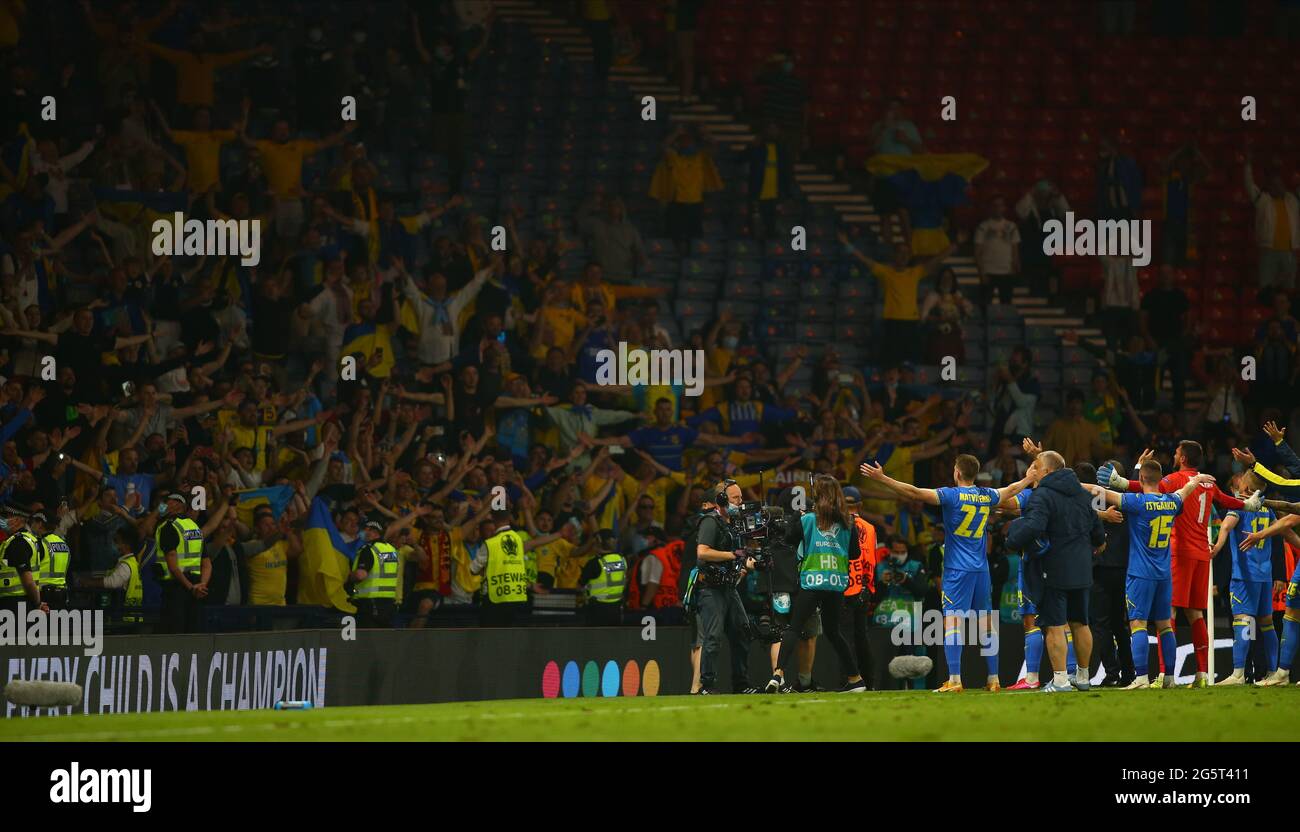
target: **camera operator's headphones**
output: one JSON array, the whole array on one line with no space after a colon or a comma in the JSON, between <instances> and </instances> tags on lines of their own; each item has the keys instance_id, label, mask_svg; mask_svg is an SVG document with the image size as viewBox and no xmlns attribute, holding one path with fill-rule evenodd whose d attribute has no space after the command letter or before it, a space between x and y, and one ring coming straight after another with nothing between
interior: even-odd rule
<instances>
[{"instance_id":1,"label":"camera operator's headphones","mask_svg":"<svg viewBox=\"0 0 1300 832\"><path fill-rule=\"evenodd\" d=\"M724 506L729 503L727 491L731 486L739 484L733 479L727 478L722 481L714 499L715 504L719 506Z\"/></svg>"}]
</instances>

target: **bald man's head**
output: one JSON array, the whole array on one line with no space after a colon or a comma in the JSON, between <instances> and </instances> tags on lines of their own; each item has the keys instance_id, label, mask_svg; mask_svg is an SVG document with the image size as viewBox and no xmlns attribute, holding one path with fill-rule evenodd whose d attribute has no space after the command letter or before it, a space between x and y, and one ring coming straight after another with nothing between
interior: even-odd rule
<instances>
[{"instance_id":1,"label":"bald man's head","mask_svg":"<svg viewBox=\"0 0 1300 832\"><path fill-rule=\"evenodd\" d=\"M1042 471L1046 474L1065 468L1065 463L1064 459L1058 452L1052 451L1044 451L1038 458Z\"/></svg>"}]
</instances>

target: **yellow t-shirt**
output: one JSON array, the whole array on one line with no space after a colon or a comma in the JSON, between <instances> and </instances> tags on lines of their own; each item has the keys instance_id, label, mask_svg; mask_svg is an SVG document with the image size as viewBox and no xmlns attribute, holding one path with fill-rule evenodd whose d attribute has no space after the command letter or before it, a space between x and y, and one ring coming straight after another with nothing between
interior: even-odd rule
<instances>
[{"instance_id":1,"label":"yellow t-shirt","mask_svg":"<svg viewBox=\"0 0 1300 832\"><path fill-rule=\"evenodd\" d=\"M560 552L570 550L574 547L562 538L551 543L536 547L533 551L535 555L538 575L547 574L555 577Z\"/></svg>"},{"instance_id":2,"label":"yellow t-shirt","mask_svg":"<svg viewBox=\"0 0 1300 832\"><path fill-rule=\"evenodd\" d=\"M573 557L573 550L577 547L561 538L548 546L556 547L555 552L557 558L554 575L555 579L555 589L577 589L580 576L584 567L593 555L582 557Z\"/></svg>"},{"instance_id":3,"label":"yellow t-shirt","mask_svg":"<svg viewBox=\"0 0 1300 832\"><path fill-rule=\"evenodd\" d=\"M1273 198L1274 207L1275 227L1272 249L1282 251L1290 251L1292 247L1291 232L1285 197Z\"/></svg>"},{"instance_id":4,"label":"yellow t-shirt","mask_svg":"<svg viewBox=\"0 0 1300 832\"><path fill-rule=\"evenodd\" d=\"M257 140L254 144L260 155L268 186L274 195L283 197L300 195L302 187L302 165L305 158L319 150L319 142L311 140L293 140L283 143L267 140Z\"/></svg>"},{"instance_id":5,"label":"yellow t-shirt","mask_svg":"<svg viewBox=\"0 0 1300 832\"><path fill-rule=\"evenodd\" d=\"M587 325L587 317L576 310L564 307L543 307L540 314L543 320L550 329L552 336L551 344L541 343L533 352L534 357L544 359L548 350L553 346L563 348L572 342L578 327Z\"/></svg>"},{"instance_id":6,"label":"yellow t-shirt","mask_svg":"<svg viewBox=\"0 0 1300 832\"><path fill-rule=\"evenodd\" d=\"M248 599L250 605L284 606L287 582L288 549L285 541L280 541L262 552L247 559L247 566L250 584Z\"/></svg>"},{"instance_id":7,"label":"yellow t-shirt","mask_svg":"<svg viewBox=\"0 0 1300 832\"><path fill-rule=\"evenodd\" d=\"M871 273L884 285L885 295L883 318L887 320L915 321L919 320L919 310L917 298L917 287L926 272L922 266L914 266L900 270L880 264L874 264L871 268Z\"/></svg>"},{"instance_id":8,"label":"yellow t-shirt","mask_svg":"<svg viewBox=\"0 0 1300 832\"><path fill-rule=\"evenodd\" d=\"M626 518L627 510L625 495L616 485L606 499L600 510L598 521L600 528L610 529L615 528L619 519ZM582 492L584 500L591 502L603 486L605 481L597 476L593 475L584 482Z\"/></svg>"},{"instance_id":9,"label":"yellow t-shirt","mask_svg":"<svg viewBox=\"0 0 1300 832\"><path fill-rule=\"evenodd\" d=\"M777 145L769 142L766 146L766 158L765 171L759 196L759 200L775 200L778 196L778 174Z\"/></svg>"},{"instance_id":10,"label":"yellow t-shirt","mask_svg":"<svg viewBox=\"0 0 1300 832\"><path fill-rule=\"evenodd\" d=\"M616 304L616 296L612 288L603 282L594 287L590 287L578 282L573 284L570 297L573 306L583 314L587 313L588 294L595 294L604 305L607 316L611 316Z\"/></svg>"},{"instance_id":11,"label":"yellow t-shirt","mask_svg":"<svg viewBox=\"0 0 1300 832\"><path fill-rule=\"evenodd\" d=\"M173 141L185 150L188 175L187 182L187 189L194 193L204 193L219 182L219 167L220 147L226 142L232 141L236 136L233 130L219 130L199 131L179 130L171 132Z\"/></svg>"},{"instance_id":12,"label":"yellow t-shirt","mask_svg":"<svg viewBox=\"0 0 1300 832\"><path fill-rule=\"evenodd\" d=\"M230 430L233 436L230 448L248 447L254 451L254 471L263 471L267 466L267 453L272 427L264 425L246 427L240 423L236 411L224 410L218 412L218 430Z\"/></svg>"},{"instance_id":13,"label":"yellow t-shirt","mask_svg":"<svg viewBox=\"0 0 1300 832\"><path fill-rule=\"evenodd\" d=\"M689 156L684 156L670 150L667 155L673 188L673 199L674 203L697 204L703 202L706 156L702 151Z\"/></svg>"},{"instance_id":14,"label":"yellow t-shirt","mask_svg":"<svg viewBox=\"0 0 1300 832\"><path fill-rule=\"evenodd\" d=\"M681 472L673 472L669 476L656 478L646 485L645 494L654 500L654 523L662 528L666 522L667 500L668 496L675 488L686 486L686 475ZM642 489L641 481L627 474L620 483L619 488L630 517L635 517L636 502Z\"/></svg>"}]
</instances>

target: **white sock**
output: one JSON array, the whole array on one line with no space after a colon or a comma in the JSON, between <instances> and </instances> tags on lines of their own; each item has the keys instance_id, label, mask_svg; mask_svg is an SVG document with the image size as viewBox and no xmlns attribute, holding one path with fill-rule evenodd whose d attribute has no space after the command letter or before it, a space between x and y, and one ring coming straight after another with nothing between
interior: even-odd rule
<instances>
[{"instance_id":1,"label":"white sock","mask_svg":"<svg viewBox=\"0 0 1300 832\"><path fill-rule=\"evenodd\" d=\"M1026 682L1030 684L1034 684L1038 683L1039 679L1039 674L1035 672L1027 672L1025 676Z\"/></svg>"},{"instance_id":2,"label":"white sock","mask_svg":"<svg viewBox=\"0 0 1300 832\"><path fill-rule=\"evenodd\" d=\"M992 684L996 683L1000 684L1000 677L995 674L989 674L987 678L987 683Z\"/></svg>"},{"instance_id":3,"label":"white sock","mask_svg":"<svg viewBox=\"0 0 1300 832\"><path fill-rule=\"evenodd\" d=\"M957 675L950 675L949 680L950 685L961 685L961 678L959 674Z\"/></svg>"},{"instance_id":4,"label":"white sock","mask_svg":"<svg viewBox=\"0 0 1300 832\"><path fill-rule=\"evenodd\" d=\"M1244 678L1244 667L1242 668L1234 668L1233 672L1230 676L1237 678Z\"/></svg>"},{"instance_id":5,"label":"white sock","mask_svg":"<svg viewBox=\"0 0 1300 832\"><path fill-rule=\"evenodd\" d=\"M1069 686L1068 671L1054 671L1054 684L1062 687Z\"/></svg>"},{"instance_id":6,"label":"white sock","mask_svg":"<svg viewBox=\"0 0 1300 832\"><path fill-rule=\"evenodd\" d=\"M1076 670L1076 681L1086 684L1090 682L1088 668L1079 665Z\"/></svg>"}]
</instances>

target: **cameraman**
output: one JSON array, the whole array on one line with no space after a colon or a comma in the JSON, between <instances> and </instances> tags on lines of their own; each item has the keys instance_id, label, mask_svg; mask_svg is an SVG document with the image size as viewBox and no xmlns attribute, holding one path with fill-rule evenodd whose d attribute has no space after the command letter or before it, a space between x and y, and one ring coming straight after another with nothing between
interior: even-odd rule
<instances>
[{"instance_id":1,"label":"cameraman","mask_svg":"<svg viewBox=\"0 0 1300 832\"><path fill-rule=\"evenodd\" d=\"M737 540L731 529L728 517L737 515L743 502L741 487L733 480L719 482L714 491L714 512L702 518L696 534L696 549L699 565L698 584L696 588L696 613L702 646L701 655L700 694L716 694L716 664L720 636L725 629L731 655L733 690L740 691L748 686L747 665L749 647L748 622L736 591L736 585L743 571L743 565L738 563Z\"/></svg>"},{"instance_id":2,"label":"cameraman","mask_svg":"<svg viewBox=\"0 0 1300 832\"><path fill-rule=\"evenodd\" d=\"M775 673L781 640L785 630L789 627L792 598L798 591L798 564L797 545L786 540L791 524L798 525L800 514L792 509L794 491L788 487L777 496L768 512L770 518L759 556L752 558L755 568L745 580L742 599L750 618L753 633L769 645L771 672ZM817 637L806 632L800 636L806 642ZM778 690L782 693L795 692L788 684ZM745 692L762 692L756 688L747 688Z\"/></svg>"}]
</instances>

